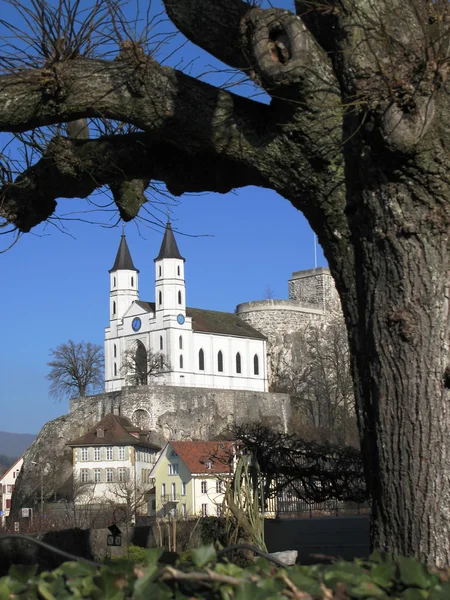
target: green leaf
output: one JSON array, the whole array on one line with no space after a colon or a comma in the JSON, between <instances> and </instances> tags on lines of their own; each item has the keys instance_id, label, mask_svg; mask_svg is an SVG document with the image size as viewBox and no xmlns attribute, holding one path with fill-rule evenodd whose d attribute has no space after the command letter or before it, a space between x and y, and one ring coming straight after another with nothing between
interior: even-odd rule
<instances>
[{"instance_id":1,"label":"green leaf","mask_svg":"<svg viewBox=\"0 0 450 600\"><path fill-rule=\"evenodd\" d=\"M429 592L425 590L421 589L409 588L402 593L400 597L403 600L423 600L427 598L429 598Z\"/></svg>"},{"instance_id":2,"label":"green leaf","mask_svg":"<svg viewBox=\"0 0 450 600\"><path fill-rule=\"evenodd\" d=\"M155 548L151 548L146 551L146 560L149 565L156 565L164 552L164 548L156 547Z\"/></svg>"},{"instance_id":3,"label":"green leaf","mask_svg":"<svg viewBox=\"0 0 450 600\"><path fill-rule=\"evenodd\" d=\"M38 569L38 565L12 565L9 570L9 575L10 577L19 581L23 583L27 583L30 578L34 577Z\"/></svg>"},{"instance_id":4,"label":"green leaf","mask_svg":"<svg viewBox=\"0 0 450 600\"><path fill-rule=\"evenodd\" d=\"M448 582L443 584L439 584L429 592L428 600L448 600L450 597L450 582Z\"/></svg>"},{"instance_id":5,"label":"green leaf","mask_svg":"<svg viewBox=\"0 0 450 600\"><path fill-rule=\"evenodd\" d=\"M145 568L143 576L137 579L134 585L134 597L136 600L148 598L150 597L150 592L149 590L153 589L153 583L157 576L159 572L158 566L155 563L154 565L150 565Z\"/></svg>"},{"instance_id":6,"label":"green leaf","mask_svg":"<svg viewBox=\"0 0 450 600\"><path fill-rule=\"evenodd\" d=\"M237 590L235 596L235 600L268 600L273 598L274 600L279 599L280 595L274 595L271 591L257 586L253 583L246 583L237 587Z\"/></svg>"},{"instance_id":7,"label":"green leaf","mask_svg":"<svg viewBox=\"0 0 450 600\"><path fill-rule=\"evenodd\" d=\"M136 600L171 600L173 597L172 591L169 586L163 583L159 582L148 582L145 588L139 591L139 593L135 592L135 595L132 597Z\"/></svg>"},{"instance_id":8,"label":"green leaf","mask_svg":"<svg viewBox=\"0 0 450 600\"><path fill-rule=\"evenodd\" d=\"M201 546L192 550L191 554L193 562L195 566L200 567L204 566L207 564L216 560L216 551L213 545L209 544L210 545Z\"/></svg>"},{"instance_id":9,"label":"green leaf","mask_svg":"<svg viewBox=\"0 0 450 600\"><path fill-rule=\"evenodd\" d=\"M46 600L56 600L56 597L52 594L51 584L43 582L39 582L41 583L38 583L38 590L40 595Z\"/></svg>"},{"instance_id":10,"label":"green leaf","mask_svg":"<svg viewBox=\"0 0 450 600\"><path fill-rule=\"evenodd\" d=\"M324 582L330 587L335 588L337 584L341 583L346 584L349 586L356 586L363 581L371 581L367 573L362 567L349 563L338 563L329 567L324 574Z\"/></svg>"},{"instance_id":11,"label":"green leaf","mask_svg":"<svg viewBox=\"0 0 450 600\"><path fill-rule=\"evenodd\" d=\"M428 589L432 584L436 582L436 577L429 573L423 565L417 560L413 558L398 556L396 559L399 569L400 577L401 582L407 587L412 586L424 589Z\"/></svg>"},{"instance_id":12,"label":"green leaf","mask_svg":"<svg viewBox=\"0 0 450 600\"><path fill-rule=\"evenodd\" d=\"M288 575L289 579L294 583L294 585L302 591L307 593L314 597L322 595L322 591L319 582L298 569L294 570L290 568Z\"/></svg>"},{"instance_id":13,"label":"green leaf","mask_svg":"<svg viewBox=\"0 0 450 600\"><path fill-rule=\"evenodd\" d=\"M387 562L375 564L371 565L370 576L374 583L386 589L391 588L396 578L396 565L392 562Z\"/></svg>"},{"instance_id":14,"label":"green leaf","mask_svg":"<svg viewBox=\"0 0 450 600\"><path fill-rule=\"evenodd\" d=\"M390 597L384 590L377 586L374 582L370 581L363 581L356 586L350 588L350 594L352 598L361 598L386 600Z\"/></svg>"}]
</instances>

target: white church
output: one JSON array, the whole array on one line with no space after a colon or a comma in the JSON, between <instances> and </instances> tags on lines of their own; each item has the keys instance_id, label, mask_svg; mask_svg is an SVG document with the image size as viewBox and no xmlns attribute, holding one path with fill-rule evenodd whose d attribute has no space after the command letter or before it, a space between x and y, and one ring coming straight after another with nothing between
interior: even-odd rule
<instances>
[{"instance_id":1,"label":"white church","mask_svg":"<svg viewBox=\"0 0 450 600\"><path fill-rule=\"evenodd\" d=\"M265 336L234 314L186 307L185 260L180 254L171 225L168 221L159 253L155 260L155 302L139 300L139 271L135 268L124 233L121 239L114 265L110 271L110 323L105 332L105 392L116 391L128 385L146 384L258 391L268 391Z\"/></svg>"}]
</instances>

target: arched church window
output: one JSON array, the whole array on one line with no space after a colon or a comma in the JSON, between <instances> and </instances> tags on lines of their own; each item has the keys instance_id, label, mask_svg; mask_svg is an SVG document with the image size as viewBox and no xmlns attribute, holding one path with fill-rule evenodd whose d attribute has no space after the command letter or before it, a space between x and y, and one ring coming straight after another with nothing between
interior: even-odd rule
<instances>
[{"instance_id":1,"label":"arched church window","mask_svg":"<svg viewBox=\"0 0 450 600\"><path fill-rule=\"evenodd\" d=\"M117 376L117 365L118 364L114 363L114 376Z\"/></svg>"},{"instance_id":2,"label":"arched church window","mask_svg":"<svg viewBox=\"0 0 450 600\"><path fill-rule=\"evenodd\" d=\"M259 358L257 354L255 354L254 357L253 361L254 363L254 373L255 375L259 375Z\"/></svg>"},{"instance_id":3,"label":"arched church window","mask_svg":"<svg viewBox=\"0 0 450 600\"><path fill-rule=\"evenodd\" d=\"M116 303L117 302L113 301L113 305L112 314L115 315L116 313Z\"/></svg>"},{"instance_id":4,"label":"arched church window","mask_svg":"<svg viewBox=\"0 0 450 600\"><path fill-rule=\"evenodd\" d=\"M239 352L236 355L236 373L240 374L241 372L241 356Z\"/></svg>"},{"instance_id":5,"label":"arched church window","mask_svg":"<svg viewBox=\"0 0 450 600\"><path fill-rule=\"evenodd\" d=\"M158 295L159 302L159 306L163 305L162 304L162 291L159 291L159 297Z\"/></svg>"},{"instance_id":6,"label":"arched church window","mask_svg":"<svg viewBox=\"0 0 450 600\"><path fill-rule=\"evenodd\" d=\"M183 342L181 334L179 337L179 348L182 349L183 347Z\"/></svg>"},{"instance_id":7,"label":"arched church window","mask_svg":"<svg viewBox=\"0 0 450 600\"><path fill-rule=\"evenodd\" d=\"M114 345L114 358L116 358L117 354L117 348L115 343Z\"/></svg>"},{"instance_id":8,"label":"arched church window","mask_svg":"<svg viewBox=\"0 0 450 600\"><path fill-rule=\"evenodd\" d=\"M162 269L161 266L159 266L158 270L158 274L160 277L162 273Z\"/></svg>"},{"instance_id":9,"label":"arched church window","mask_svg":"<svg viewBox=\"0 0 450 600\"><path fill-rule=\"evenodd\" d=\"M177 266L177 273L179 277L180 275L180 266Z\"/></svg>"},{"instance_id":10,"label":"arched church window","mask_svg":"<svg viewBox=\"0 0 450 600\"><path fill-rule=\"evenodd\" d=\"M134 277L131 277L131 287L134 287Z\"/></svg>"},{"instance_id":11,"label":"arched church window","mask_svg":"<svg viewBox=\"0 0 450 600\"><path fill-rule=\"evenodd\" d=\"M178 291L178 304L182 304L182 298L181 291Z\"/></svg>"},{"instance_id":12,"label":"arched church window","mask_svg":"<svg viewBox=\"0 0 450 600\"><path fill-rule=\"evenodd\" d=\"M180 355L179 358L179 363L180 369L183 369L183 355Z\"/></svg>"},{"instance_id":13,"label":"arched church window","mask_svg":"<svg viewBox=\"0 0 450 600\"><path fill-rule=\"evenodd\" d=\"M164 367L164 357L162 354L160 357L160 368L163 369Z\"/></svg>"},{"instance_id":14,"label":"arched church window","mask_svg":"<svg viewBox=\"0 0 450 600\"><path fill-rule=\"evenodd\" d=\"M199 370L205 371L204 370L204 353L203 349L200 349L199 352Z\"/></svg>"},{"instance_id":15,"label":"arched church window","mask_svg":"<svg viewBox=\"0 0 450 600\"><path fill-rule=\"evenodd\" d=\"M160 336L160 350L164 349L163 348L163 338L164 337Z\"/></svg>"},{"instance_id":16,"label":"arched church window","mask_svg":"<svg viewBox=\"0 0 450 600\"><path fill-rule=\"evenodd\" d=\"M116 287L116 279L114 276L113 281L113 287Z\"/></svg>"},{"instance_id":17,"label":"arched church window","mask_svg":"<svg viewBox=\"0 0 450 600\"><path fill-rule=\"evenodd\" d=\"M218 353L217 360L218 368L218 372L223 372L223 356L222 351L219 351Z\"/></svg>"}]
</instances>

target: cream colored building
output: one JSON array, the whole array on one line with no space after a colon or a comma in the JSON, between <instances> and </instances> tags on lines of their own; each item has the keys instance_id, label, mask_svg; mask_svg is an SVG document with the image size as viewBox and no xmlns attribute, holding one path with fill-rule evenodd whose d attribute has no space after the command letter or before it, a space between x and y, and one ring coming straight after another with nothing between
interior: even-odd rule
<instances>
[{"instance_id":1,"label":"cream colored building","mask_svg":"<svg viewBox=\"0 0 450 600\"><path fill-rule=\"evenodd\" d=\"M172 515L182 517L205 516L220 516L224 497L225 484L232 471L234 458L233 443L226 441L222 442L218 441L209 442L199 441L169 441L164 448L150 475L154 485L154 495L150 498L149 514L155 516L165 516Z\"/></svg>"},{"instance_id":2,"label":"cream colored building","mask_svg":"<svg viewBox=\"0 0 450 600\"><path fill-rule=\"evenodd\" d=\"M0 509L1 513L0 520L1 525L4 526L6 520L9 516L10 512L12 496L17 478L23 465L23 459L21 456L3 475L0 479L1 491L2 491L1 498Z\"/></svg>"},{"instance_id":3,"label":"cream colored building","mask_svg":"<svg viewBox=\"0 0 450 600\"><path fill-rule=\"evenodd\" d=\"M161 448L148 441L148 433L133 425L129 419L109 413L84 435L67 443L73 451L74 503L80 505L95 504L128 506L133 513L146 514L148 504L147 495L150 490L149 476Z\"/></svg>"}]
</instances>

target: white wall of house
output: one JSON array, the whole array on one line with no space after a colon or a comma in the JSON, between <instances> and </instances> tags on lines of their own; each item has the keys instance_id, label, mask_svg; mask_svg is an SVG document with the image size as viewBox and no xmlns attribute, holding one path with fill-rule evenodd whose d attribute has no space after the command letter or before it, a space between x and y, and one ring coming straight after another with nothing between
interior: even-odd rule
<instances>
[{"instance_id":1,"label":"white wall of house","mask_svg":"<svg viewBox=\"0 0 450 600\"><path fill-rule=\"evenodd\" d=\"M0 479L0 483L2 491L0 509L3 514L0 520L2 526L5 525L5 521L10 513L12 495L16 481L23 464L23 458L21 457L16 461Z\"/></svg>"}]
</instances>

